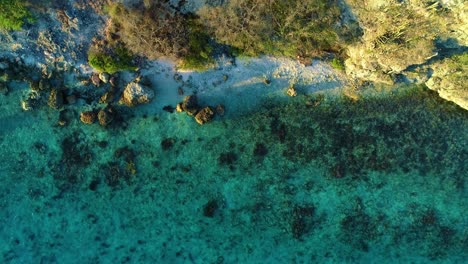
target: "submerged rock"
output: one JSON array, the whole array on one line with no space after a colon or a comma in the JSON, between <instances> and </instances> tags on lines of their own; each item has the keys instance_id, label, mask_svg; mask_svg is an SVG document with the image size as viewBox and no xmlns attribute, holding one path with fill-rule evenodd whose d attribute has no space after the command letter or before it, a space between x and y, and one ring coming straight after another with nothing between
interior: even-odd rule
<instances>
[{"instance_id":1,"label":"submerged rock","mask_svg":"<svg viewBox=\"0 0 468 264\"><path fill-rule=\"evenodd\" d=\"M115 110L110 106L100 110L98 114L98 120L100 125L102 126L106 126L112 122L115 116Z\"/></svg>"},{"instance_id":2,"label":"submerged rock","mask_svg":"<svg viewBox=\"0 0 468 264\"><path fill-rule=\"evenodd\" d=\"M8 87L6 83L0 82L0 94L7 95L9 91Z\"/></svg>"},{"instance_id":3,"label":"submerged rock","mask_svg":"<svg viewBox=\"0 0 468 264\"><path fill-rule=\"evenodd\" d=\"M110 90L105 93L100 97L99 103L101 103L105 104L110 103L114 101L115 93L115 88L113 87L112 86Z\"/></svg>"},{"instance_id":4,"label":"submerged rock","mask_svg":"<svg viewBox=\"0 0 468 264\"><path fill-rule=\"evenodd\" d=\"M225 106L222 104L220 104L216 106L216 114L220 116L224 116L225 112Z\"/></svg>"},{"instance_id":5,"label":"submerged rock","mask_svg":"<svg viewBox=\"0 0 468 264\"><path fill-rule=\"evenodd\" d=\"M67 104L72 105L76 103L77 99L76 95L72 95L74 94L66 96L65 100Z\"/></svg>"},{"instance_id":6,"label":"submerged rock","mask_svg":"<svg viewBox=\"0 0 468 264\"><path fill-rule=\"evenodd\" d=\"M85 123L86 124L91 124L95 122L96 120L97 115L96 114L94 111L85 111L80 113L80 118L81 122Z\"/></svg>"},{"instance_id":7,"label":"submerged rock","mask_svg":"<svg viewBox=\"0 0 468 264\"><path fill-rule=\"evenodd\" d=\"M99 75L98 75L100 80L104 83L108 83L110 78L110 75L107 73L105 72L101 72L103 73L99 73Z\"/></svg>"},{"instance_id":8,"label":"submerged rock","mask_svg":"<svg viewBox=\"0 0 468 264\"><path fill-rule=\"evenodd\" d=\"M63 91L56 89L52 89L54 90L51 90L48 100L48 104L51 108L55 109L59 109L63 107L64 101L64 96Z\"/></svg>"},{"instance_id":9,"label":"submerged rock","mask_svg":"<svg viewBox=\"0 0 468 264\"><path fill-rule=\"evenodd\" d=\"M140 83L136 82L130 82L126 87L123 93L122 97L120 101L124 104L130 107L133 107L140 104L149 103L154 97L154 91L150 88L145 86Z\"/></svg>"},{"instance_id":10,"label":"submerged rock","mask_svg":"<svg viewBox=\"0 0 468 264\"><path fill-rule=\"evenodd\" d=\"M177 112L186 112L188 115L193 116L197 113L199 108L198 103L197 97L195 95L191 95L185 97L182 103L179 103L176 108Z\"/></svg>"},{"instance_id":11,"label":"submerged rock","mask_svg":"<svg viewBox=\"0 0 468 264\"><path fill-rule=\"evenodd\" d=\"M297 92L294 86L295 85L292 85L288 88L287 93L288 95L292 97L293 97L297 96Z\"/></svg>"},{"instance_id":12,"label":"submerged rock","mask_svg":"<svg viewBox=\"0 0 468 264\"><path fill-rule=\"evenodd\" d=\"M197 122L198 123L202 125L212 120L214 116L214 111L209 107L205 107L196 114L195 119Z\"/></svg>"},{"instance_id":13,"label":"submerged rock","mask_svg":"<svg viewBox=\"0 0 468 264\"><path fill-rule=\"evenodd\" d=\"M166 106L165 107L164 105L163 110L167 112L172 113L174 112L174 108L172 106L168 105Z\"/></svg>"},{"instance_id":14,"label":"submerged rock","mask_svg":"<svg viewBox=\"0 0 468 264\"><path fill-rule=\"evenodd\" d=\"M175 110L180 113L184 111L182 105L182 103L178 103L176 106Z\"/></svg>"},{"instance_id":15,"label":"submerged rock","mask_svg":"<svg viewBox=\"0 0 468 264\"><path fill-rule=\"evenodd\" d=\"M93 85L98 86L100 86L101 82L101 78L100 80L99 74L96 73L92 75L90 79L93 84Z\"/></svg>"},{"instance_id":16,"label":"submerged rock","mask_svg":"<svg viewBox=\"0 0 468 264\"><path fill-rule=\"evenodd\" d=\"M26 98L21 101L21 105L23 110L28 111L32 110L38 106L40 101L40 96L37 92L33 91L31 91Z\"/></svg>"},{"instance_id":17,"label":"submerged rock","mask_svg":"<svg viewBox=\"0 0 468 264\"><path fill-rule=\"evenodd\" d=\"M29 83L29 88L32 90L37 92L50 90L50 81L47 79L41 79L38 81L33 81Z\"/></svg>"},{"instance_id":18,"label":"submerged rock","mask_svg":"<svg viewBox=\"0 0 468 264\"><path fill-rule=\"evenodd\" d=\"M216 215L215 214L217 210L218 212L219 206L218 202L214 199L213 199L209 201L203 206L203 215L206 217L212 218Z\"/></svg>"}]
</instances>

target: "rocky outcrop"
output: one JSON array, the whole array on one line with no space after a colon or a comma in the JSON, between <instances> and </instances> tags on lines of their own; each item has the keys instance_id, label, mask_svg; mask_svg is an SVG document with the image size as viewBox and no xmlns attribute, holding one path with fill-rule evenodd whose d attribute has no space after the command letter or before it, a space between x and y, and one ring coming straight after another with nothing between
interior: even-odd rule
<instances>
[{"instance_id":1,"label":"rocky outcrop","mask_svg":"<svg viewBox=\"0 0 468 264\"><path fill-rule=\"evenodd\" d=\"M63 107L64 101L64 96L63 91L56 89L52 89L49 96L48 100L48 104L51 108L55 109L59 109Z\"/></svg>"},{"instance_id":2,"label":"rocky outcrop","mask_svg":"<svg viewBox=\"0 0 468 264\"><path fill-rule=\"evenodd\" d=\"M291 85L287 90L286 92L287 94L288 95L292 97L293 97L297 96L297 92L294 86L295 85Z\"/></svg>"},{"instance_id":3,"label":"rocky outcrop","mask_svg":"<svg viewBox=\"0 0 468 264\"><path fill-rule=\"evenodd\" d=\"M359 79L380 83L393 84L396 76L400 74L410 66L423 64L438 54L436 44L437 39L455 39L464 46L465 41L461 34L467 29L463 26L463 16L462 5L457 4L444 6L446 1L437 1L429 6L423 1L409 1L402 4L396 1L354 0L347 1L352 13L356 15L364 34L360 39L347 47L347 59L345 63L346 72L349 76ZM458 25L453 27L454 23Z\"/></svg>"},{"instance_id":4,"label":"rocky outcrop","mask_svg":"<svg viewBox=\"0 0 468 264\"><path fill-rule=\"evenodd\" d=\"M201 125L205 124L209 122L213 119L215 115L215 110L220 116L224 115L225 109L223 105L219 105L214 109L208 106L204 107L200 109L196 95L191 95L185 97L183 101L177 104L176 109L177 112L186 112L188 115L193 116L197 123L201 124Z\"/></svg>"},{"instance_id":5,"label":"rocky outcrop","mask_svg":"<svg viewBox=\"0 0 468 264\"><path fill-rule=\"evenodd\" d=\"M213 119L214 115L214 111L209 106L200 110L195 116L195 118L196 122L202 125L209 122Z\"/></svg>"},{"instance_id":6,"label":"rocky outcrop","mask_svg":"<svg viewBox=\"0 0 468 264\"><path fill-rule=\"evenodd\" d=\"M178 112L185 112L189 115L191 116L195 116L199 109L197 97L194 95L189 95L191 96L186 96L182 102L178 104L177 103L176 110Z\"/></svg>"},{"instance_id":7,"label":"rocky outcrop","mask_svg":"<svg viewBox=\"0 0 468 264\"><path fill-rule=\"evenodd\" d=\"M99 73L99 79L104 83L108 83L110 79L110 75L107 73L105 72L101 72L103 73Z\"/></svg>"},{"instance_id":8,"label":"rocky outcrop","mask_svg":"<svg viewBox=\"0 0 468 264\"><path fill-rule=\"evenodd\" d=\"M113 102L115 97L115 92L116 94L115 88L112 86L109 90L100 97L99 103L107 104Z\"/></svg>"},{"instance_id":9,"label":"rocky outcrop","mask_svg":"<svg viewBox=\"0 0 468 264\"><path fill-rule=\"evenodd\" d=\"M430 79L425 82L426 86L431 89L438 92L439 96L445 99L453 102L465 109L468 110L468 86L467 82L468 78L468 64L465 62L468 61L468 53L464 53L467 55L460 55L445 59L432 65L433 73Z\"/></svg>"},{"instance_id":10,"label":"rocky outcrop","mask_svg":"<svg viewBox=\"0 0 468 264\"><path fill-rule=\"evenodd\" d=\"M98 114L98 120L100 125L102 126L106 126L110 124L114 119L115 115L115 110L110 106L100 110Z\"/></svg>"},{"instance_id":11,"label":"rocky outcrop","mask_svg":"<svg viewBox=\"0 0 468 264\"><path fill-rule=\"evenodd\" d=\"M97 117L95 112L93 111L85 111L80 113L80 121L84 123L85 124L92 124L96 121L96 117Z\"/></svg>"},{"instance_id":12,"label":"rocky outcrop","mask_svg":"<svg viewBox=\"0 0 468 264\"><path fill-rule=\"evenodd\" d=\"M96 73L94 74L90 77L90 79L93 85L97 86L98 87L99 87L101 83L101 78L100 80L99 74Z\"/></svg>"},{"instance_id":13,"label":"rocky outcrop","mask_svg":"<svg viewBox=\"0 0 468 264\"><path fill-rule=\"evenodd\" d=\"M130 107L133 107L138 105L141 104L149 103L153 99L155 95L153 90L150 88L138 82L133 82L129 83L126 87L120 100L120 102Z\"/></svg>"},{"instance_id":14,"label":"rocky outcrop","mask_svg":"<svg viewBox=\"0 0 468 264\"><path fill-rule=\"evenodd\" d=\"M30 111L39 106L40 104L40 94L34 91L30 91L28 94L21 102L22 109L25 111Z\"/></svg>"}]
</instances>

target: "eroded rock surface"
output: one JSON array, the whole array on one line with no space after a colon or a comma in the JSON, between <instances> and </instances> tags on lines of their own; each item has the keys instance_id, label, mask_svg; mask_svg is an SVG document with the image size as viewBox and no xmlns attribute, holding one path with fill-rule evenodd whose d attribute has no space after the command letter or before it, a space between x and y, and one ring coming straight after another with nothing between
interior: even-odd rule
<instances>
[{"instance_id":1,"label":"eroded rock surface","mask_svg":"<svg viewBox=\"0 0 468 264\"><path fill-rule=\"evenodd\" d=\"M153 90L150 88L138 82L130 82L126 87L123 93L121 100L122 103L130 107L133 107L140 104L143 104L151 102L155 95Z\"/></svg>"}]
</instances>

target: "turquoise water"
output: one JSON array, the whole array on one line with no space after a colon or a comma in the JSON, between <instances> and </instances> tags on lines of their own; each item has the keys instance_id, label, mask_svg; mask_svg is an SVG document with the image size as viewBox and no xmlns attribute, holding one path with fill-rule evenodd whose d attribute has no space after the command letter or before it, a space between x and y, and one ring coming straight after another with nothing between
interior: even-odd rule
<instances>
[{"instance_id":1,"label":"turquoise water","mask_svg":"<svg viewBox=\"0 0 468 264\"><path fill-rule=\"evenodd\" d=\"M107 128L80 123L78 108L70 108L61 114L45 106L30 112L23 112L19 103L26 89L18 87L6 95L0 94L0 203L2 224L0 228L1 263L464 263L468 260L467 195L466 185L468 150L468 112L442 100L420 87L382 96L370 95L356 101L332 95L299 96L286 101L272 101L245 115L220 118L202 127L185 114L147 111L145 107L130 109L116 105L119 118ZM58 125L59 115L68 122L65 126Z\"/></svg>"}]
</instances>

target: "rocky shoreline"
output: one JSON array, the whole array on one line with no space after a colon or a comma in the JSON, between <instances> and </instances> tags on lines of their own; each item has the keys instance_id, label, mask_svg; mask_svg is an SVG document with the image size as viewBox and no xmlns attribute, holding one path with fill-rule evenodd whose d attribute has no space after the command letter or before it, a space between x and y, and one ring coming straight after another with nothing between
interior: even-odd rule
<instances>
[{"instance_id":1,"label":"rocky shoreline","mask_svg":"<svg viewBox=\"0 0 468 264\"><path fill-rule=\"evenodd\" d=\"M109 124L115 111L109 111L117 105L132 107L142 104L150 103L153 99L158 100L159 89L154 87L154 79L155 69L150 66L159 61L150 61L137 57L133 61L138 69L134 72L130 71L112 74L97 71L89 66L86 56L86 51L105 31L109 22L108 17L96 11L100 3L81 3L65 2L60 5L45 7L47 11L36 15L37 21L26 30L0 33L2 41L0 48L0 94L7 95L9 89L14 89L8 82L20 82L29 84L29 89L21 103L22 108L27 111L46 105L58 111L68 108L74 108L80 112L80 119L85 123L93 123L97 116L101 124ZM399 78L407 83L424 83L430 88L439 92L440 96L455 103L468 110L466 84L467 64L462 64L453 71L449 66L455 64L454 59L447 58L438 62L433 66L416 66L410 71L402 71ZM351 87L355 90L364 90L364 85L369 88L368 82L356 81L347 67L348 77L338 70L330 70L323 76L337 82L333 87ZM192 114L199 123L203 124L209 121L222 103L215 103L216 107L200 109L199 116L169 102L163 102L165 109L174 109ZM169 69L172 73L162 70L159 74L172 74L175 81L181 83L177 88L178 99L184 96L195 96L200 88L183 88L185 82L177 69ZM216 69L236 68L235 58L226 58L217 61L217 66L212 71L214 77L210 85L214 87L227 81L228 75L224 74L221 78L216 77ZM290 83L282 88L289 95L297 95L294 85L297 81L294 76L290 76ZM466 47L454 45L447 49L456 54L465 54ZM264 85L269 85L272 73L266 68ZM194 73L187 73L184 78L189 80ZM101 121L98 116L105 117L106 121ZM237 77L238 82L243 77Z\"/></svg>"},{"instance_id":2,"label":"rocky shoreline","mask_svg":"<svg viewBox=\"0 0 468 264\"><path fill-rule=\"evenodd\" d=\"M216 6L229 1L74 0L70 1L33 1L36 21L24 24L21 30L0 33L0 215L4 223L0 228L0 258L2 263L352 263L462 263L466 258L466 171L468 128L468 111L443 99L424 85L456 91L463 100L466 71L462 39L452 49L440 48L439 54L420 64L407 49L405 39L386 32L374 41L376 52L386 40L408 58L400 64L417 63L401 71L386 72L383 80L393 84L380 84L378 78L391 62L383 60L360 64L356 60L365 42L355 42L352 59L336 47L317 57L228 55L223 44L212 51L217 54L204 71L188 70L170 58L149 59L139 55L131 56L111 41L121 37L102 8L105 3L139 4L166 3L183 13L201 7L227 15ZM352 30L359 15L367 30L374 25L364 18L368 9L352 14L330 13L339 19L337 27ZM364 1L374 17L385 18L377 5L397 5L405 10L418 1ZM285 4L324 3L320 0L288 1L230 0L235 3L260 3ZM357 0L327 1L356 8ZM440 1L437 5L420 9L422 13L445 6L447 1ZM323 17L323 13L302 13L302 17ZM130 8L127 17L138 18L139 13ZM378 29L387 29L379 19Z\"/></svg>"}]
</instances>

